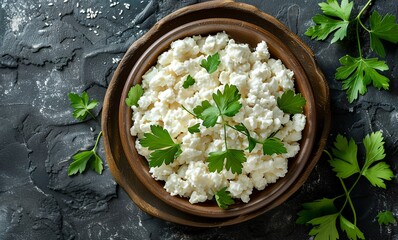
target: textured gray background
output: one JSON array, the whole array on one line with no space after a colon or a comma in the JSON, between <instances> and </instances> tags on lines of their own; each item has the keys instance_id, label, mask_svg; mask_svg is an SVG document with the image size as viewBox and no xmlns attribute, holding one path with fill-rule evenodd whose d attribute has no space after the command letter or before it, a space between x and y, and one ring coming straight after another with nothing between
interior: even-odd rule
<instances>
[{"instance_id":1,"label":"textured gray background","mask_svg":"<svg viewBox=\"0 0 398 240\"><path fill-rule=\"evenodd\" d=\"M161 18L177 9L198 2L193 0L134 1L120 0L119 4L112 7L109 0L47 0L2 0L0 11L0 239L227 239L311 239L308 235L309 227L294 224L301 203L323 197L332 197L343 192L323 156L303 188L281 206L250 221L235 226L212 229L199 229L177 225L154 218L139 210L120 187L115 182L106 165L102 176L91 171L72 178L66 175L71 156L79 150L91 148L100 129L100 123L93 120L82 122L73 119L67 96L68 92L81 92L86 89L90 96L102 102L112 74L127 48ZM359 143L367 133L381 129L386 141L387 160L394 172L398 173L397 149L398 133L398 99L397 66L398 58L397 45L387 44L387 61L391 69L384 73L391 81L389 91L378 91L371 87L366 95L350 105L339 83L333 79L339 58L347 53L355 54L355 48L350 40L331 45L327 42L312 41L303 34L311 24L311 17L320 11L315 0L266 0L246 1L283 22L305 42L314 52L331 88L333 122L329 142L339 133L351 136ZM398 239L398 225L380 227L374 218L379 211L389 209L398 217L398 181L396 177L386 185L388 190L375 189L365 182L353 192L354 200L358 206L359 225L368 239ZM384 14L388 12L398 16L398 0L376 0L373 8ZM80 11L89 8L100 13L92 20ZM370 56L368 37L364 37L364 56ZM362 0L355 0L354 14L366 3ZM99 151L104 160L103 146L101 142ZM131 3L130 9L125 8L124 3ZM361 147L359 153L364 153Z\"/></svg>"}]
</instances>

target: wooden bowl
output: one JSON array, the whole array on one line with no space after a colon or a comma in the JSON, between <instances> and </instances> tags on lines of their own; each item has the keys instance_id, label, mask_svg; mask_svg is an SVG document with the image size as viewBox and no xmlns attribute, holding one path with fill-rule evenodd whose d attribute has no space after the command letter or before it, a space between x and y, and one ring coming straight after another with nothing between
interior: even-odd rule
<instances>
[{"instance_id":1,"label":"wooden bowl","mask_svg":"<svg viewBox=\"0 0 398 240\"><path fill-rule=\"evenodd\" d=\"M146 35L131 46L117 69L107 92L104 104L103 117L103 125L105 149L109 166L118 183L127 191L137 205L149 213L167 220L194 226L216 226L233 224L249 219L277 206L282 203L296 191L300 188L318 160L325 143L330 124L329 101L328 89L323 76L315 64L312 52L292 33L277 20L249 5L231 2L210 2L199 4L182 9L160 21ZM198 34L204 35L224 31L238 42L247 43L253 47L261 40L265 40L268 44L272 57L281 59L284 64L295 73L295 85L297 90L303 94L308 101L303 113L307 116L307 123L303 133L300 153L294 158L289 160L289 169L287 175L268 187L264 190L253 193L249 204L237 203L227 210L222 210L213 202L209 202L192 205L184 198L170 196L163 188L163 182L155 181L149 174L147 160L138 155L134 147L135 140L130 134L130 127L132 126L131 109L123 103L128 91L132 85L141 81L141 77L156 61L157 56L168 48L171 42L177 39ZM317 94L313 95L314 90Z\"/></svg>"}]
</instances>

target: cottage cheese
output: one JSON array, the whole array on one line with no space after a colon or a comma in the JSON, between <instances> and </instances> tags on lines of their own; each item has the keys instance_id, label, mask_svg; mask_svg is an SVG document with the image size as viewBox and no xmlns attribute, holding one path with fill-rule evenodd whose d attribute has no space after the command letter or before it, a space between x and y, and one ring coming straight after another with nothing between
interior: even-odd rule
<instances>
[{"instance_id":1,"label":"cottage cheese","mask_svg":"<svg viewBox=\"0 0 398 240\"><path fill-rule=\"evenodd\" d=\"M306 121L305 114L296 114L291 117L277 107L276 99L285 91L289 89L294 90L293 72L285 67L280 60L271 58L266 43L261 41L253 52L248 45L237 43L224 32L206 37L196 36L174 41L171 45L170 49L159 56L157 64L147 71L142 78L143 95L138 102L139 106L133 106L133 124L130 134L137 136L136 149L144 157L149 158L150 151L140 145L139 140L145 132L150 132L150 125L159 125L168 130L175 142L181 142L182 153L172 164L149 168L153 178L165 182L164 189L171 194L189 198L192 204L212 199L216 191L226 186L232 197L248 202L253 189L262 190L268 185L275 182L287 173L288 159L295 156L300 148L299 144ZM224 150L224 131L220 125L209 128L200 125L200 133L190 134L187 128L202 121L193 117L180 106L184 105L188 109L192 109L205 100L212 102L212 94L218 90L223 90L225 84L233 84L240 90L242 107L239 113L229 119L231 124L244 123L253 136L258 139L264 139L277 131L276 137L282 140L287 150L286 154L263 155L262 147L259 143L252 152L245 151L247 160L243 165L242 174L234 174L230 171L209 172L206 160L209 152ZM227 140L230 148L243 149L248 147L247 137L227 127ZM221 62L216 72L210 74L200 66L202 59L219 52ZM186 90L181 86L189 74L197 81Z\"/></svg>"}]
</instances>

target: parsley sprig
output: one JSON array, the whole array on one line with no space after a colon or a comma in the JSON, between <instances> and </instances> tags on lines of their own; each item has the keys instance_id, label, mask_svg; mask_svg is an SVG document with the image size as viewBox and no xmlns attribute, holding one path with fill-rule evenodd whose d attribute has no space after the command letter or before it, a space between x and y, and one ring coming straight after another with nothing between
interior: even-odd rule
<instances>
[{"instance_id":1,"label":"parsley sprig","mask_svg":"<svg viewBox=\"0 0 398 240\"><path fill-rule=\"evenodd\" d=\"M71 107L74 109L73 113L73 117L77 119L82 121L85 120L88 115L90 115L95 120L95 116L89 111L93 109L97 106L98 102L98 101L94 100L90 101L87 92L84 91L81 95L81 96L75 93L69 93L68 95L70 102Z\"/></svg>"},{"instance_id":2,"label":"parsley sprig","mask_svg":"<svg viewBox=\"0 0 398 240\"><path fill-rule=\"evenodd\" d=\"M329 162L337 176L345 193L334 198L325 198L303 204L303 209L298 214L299 217L296 222L300 224L305 224L312 225L309 235L315 236L315 240L328 239L339 239L339 234L337 228L337 221L339 221L341 230L346 233L349 239L364 239L364 235L357 225L357 219L355 207L350 195L353 190L362 176L366 178L373 186L381 188L386 188L384 181L392 179L394 175L387 162L381 161L385 158L384 141L381 131L366 135L363 141L366 153L364 164L360 167L357 158L357 152L358 148L353 139L348 139L340 135L337 136L332 150L332 154L325 150L330 159ZM351 209L353 221L348 220L342 213L348 206ZM350 188L348 188L344 180L355 175L358 175ZM336 199L344 198L343 204L338 207Z\"/></svg>"},{"instance_id":3,"label":"parsley sprig","mask_svg":"<svg viewBox=\"0 0 398 240\"><path fill-rule=\"evenodd\" d=\"M225 168L233 173L241 174L243 166L242 163L246 161L246 157L243 150L235 149L231 149L228 147L227 136L227 132L226 128L228 123L225 117L233 117L238 113L242 106L242 105L239 101L241 96L236 86L228 84L224 86L224 92L218 91L212 95L215 105L212 105L209 101L205 100L198 106L193 109L194 116L203 120L202 126L203 125L208 128L216 125L218 119L220 118L224 133L224 138L225 150L222 151L210 152L207 160L209 163L209 171L214 172L221 172L224 167L224 160L225 162Z\"/></svg>"},{"instance_id":4,"label":"parsley sprig","mask_svg":"<svg viewBox=\"0 0 398 240\"><path fill-rule=\"evenodd\" d=\"M211 104L208 100L203 101L202 103L194 108L192 112L182 106L186 111L195 117L203 120L202 125L208 128L213 127L217 124L221 124L224 131L224 137L225 151L210 152L207 160L209 163L209 171L214 172L221 172L224 166L225 161L225 169L238 174L242 173L243 163L247 160L243 150L233 149L229 149L227 140L226 129L228 127L237 131L246 136L248 140L248 149L250 153L258 143L262 145L264 155L280 154L287 153L287 149L279 138L275 137L276 133L271 134L268 138L261 140L254 138L250 133L246 126L242 123L234 125L229 124L228 117L233 117L238 113L242 106L239 101L241 96L236 86L227 84L224 88L224 92L218 91L212 95L213 100L215 104ZM300 94L296 94L291 90L286 90L277 101L278 107L286 113L291 114L302 113L306 101ZM190 133L199 132L198 124L189 128Z\"/></svg>"},{"instance_id":5,"label":"parsley sprig","mask_svg":"<svg viewBox=\"0 0 398 240\"><path fill-rule=\"evenodd\" d=\"M76 154L72 157L74 161L71 163L68 169L68 176L74 175L75 174L79 172L79 173L83 173L86 169L87 165L91 167L93 170L99 174L102 174L103 168L103 164L101 159L97 153L96 151L100 138L102 134L102 131L98 134L96 142L94 146L91 150L86 151L82 151Z\"/></svg>"},{"instance_id":6,"label":"parsley sprig","mask_svg":"<svg viewBox=\"0 0 398 240\"><path fill-rule=\"evenodd\" d=\"M77 153L72 156L73 162L69 165L68 170L68 176L74 175L78 173L82 173L86 170L87 166L91 167L93 170L99 174L102 174L103 168L103 164L101 159L96 151L100 139L102 134L101 130L98 135L94 146L91 150L83 151ZM77 119L83 121L89 115L94 119L96 119L90 110L94 109L97 105L98 101L94 100L90 101L87 92L84 91L80 97L78 94L73 93L69 93L68 96L71 103L71 107L74 108L73 116Z\"/></svg>"},{"instance_id":7,"label":"parsley sprig","mask_svg":"<svg viewBox=\"0 0 398 240\"><path fill-rule=\"evenodd\" d=\"M371 84L378 89L389 90L389 79L378 72L389 70L388 65L383 61L381 61L377 58L367 58L363 57L360 38L360 28L369 33L371 50L381 57L385 57L385 50L382 41L387 41L393 43L398 43L398 27L395 16L388 14L381 16L377 11L373 11L370 17L370 26L368 27L363 23L361 19L365 10L370 6L373 0L368 1L355 18L350 19L353 3L346 0L342 0L340 6L336 0L329 0L319 4L324 15L317 14L312 19L316 25L308 28L305 34L313 39L320 40L325 40L330 34L334 33L331 43L341 40L347 37L347 30L350 25L355 25L358 53L359 57L355 57L347 55L340 58L341 67L337 68L335 76L336 80L343 81L342 89L347 91L347 98L350 103L357 99L359 95L364 95L367 91L367 86Z\"/></svg>"}]
</instances>

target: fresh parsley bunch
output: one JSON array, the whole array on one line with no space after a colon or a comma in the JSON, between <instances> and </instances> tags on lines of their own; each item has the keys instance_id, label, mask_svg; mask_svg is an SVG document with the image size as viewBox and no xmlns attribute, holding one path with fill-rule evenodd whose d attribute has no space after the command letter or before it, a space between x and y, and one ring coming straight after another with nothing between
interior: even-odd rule
<instances>
[{"instance_id":1,"label":"fresh parsley bunch","mask_svg":"<svg viewBox=\"0 0 398 240\"><path fill-rule=\"evenodd\" d=\"M305 34L313 39L320 40L325 40L329 35L334 34L331 43L347 38L347 31L350 25L355 25L358 51L359 56L355 57L347 55L340 58L341 67L337 68L335 76L336 80L342 81L342 89L347 91L347 99L351 103L358 98L359 94L364 95L367 91L367 86L371 84L378 89L389 90L389 79L379 73L389 69L387 64L377 58L364 58L362 52L360 34L360 28L369 34L371 50L381 57L385 57L386 53L383 45L383 41L394 43L398 43L398 25L396 22L396 17L390 14L382 16L376 11L372 12L369 19L370 25L366 26L361 19L365 10L371 5L372 0L368 1L355 18L350 18L354 3L347 0L342 0L340 6L336 0L328 0L319 4L323 14L316 15L312 19L316 25L308 28Z\"/></svg>"},{"instance_id":2,"label":"fresh parsley bunch","mask_svg":"<svg viewBox=\"0 0 398 240\"><path fill-rule=\"evenodd\" d=\"M371 185L381 188L386 188L384 181L393 179L394 175L390 167L386 162L382 161L385 157L384 141L381 131L366 135L363 141L366 153L364 162L361 167L357 158L357 152L358 148L353 139L349 140L343 136L339 135L337 136L332 150L332 154L325 150L330 159L329 162L341 183L344 193L334 198L326 198L315 200L315 201L303 204L303 209L298 214L297 223L310 225L313 227L308 234L315 236L315 240L331 239L329 240L339 239L339 235L337 225L345 233L349 239L365 239L363 232L358 227L355 207L350 195L361 177L365 177ZM352 221L342 214L346 208L350 208L352 213ZM387 213L379 217L380 221L392 222L391 217ZM355 182L348 188L344 180L355 176ZM343 205L337 205L337 199L343 199Z\"/></svg>"}]
</instances>

